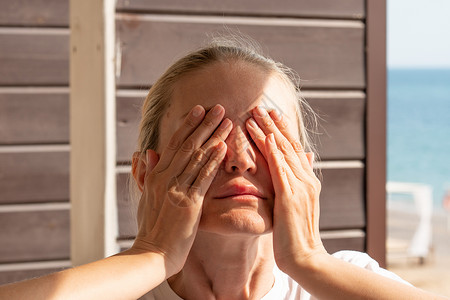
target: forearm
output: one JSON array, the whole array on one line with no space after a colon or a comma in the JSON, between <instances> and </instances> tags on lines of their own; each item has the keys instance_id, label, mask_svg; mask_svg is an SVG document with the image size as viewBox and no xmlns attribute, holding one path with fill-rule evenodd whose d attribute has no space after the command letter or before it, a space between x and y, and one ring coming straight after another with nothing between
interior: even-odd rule
<instances>
[{"instance_id":1,"label":"forearm","mask_svg":"<svg viewBox=\"0 0 450 300\"><path fill-rule=\"evenodd\" d=\"M319 254L312 258L301 262L286 272L312 295L319 299L423 299L446 299L429 293L419 289L390 279L370 271L343 261L327 254Z\"/></svg>"},{"instance_id":2,"label":"forearm","mask_svg":"<svg viewBox=\"0 0 450 300\"><path fill-rule=\"evenodd\" d=\"M166 279L166 275L164 259L160 254L139 252L128 250L117 255L85 265L34 279L0 287L0 299L136 299L155 287Z\"/></svg>"}]
</instances>

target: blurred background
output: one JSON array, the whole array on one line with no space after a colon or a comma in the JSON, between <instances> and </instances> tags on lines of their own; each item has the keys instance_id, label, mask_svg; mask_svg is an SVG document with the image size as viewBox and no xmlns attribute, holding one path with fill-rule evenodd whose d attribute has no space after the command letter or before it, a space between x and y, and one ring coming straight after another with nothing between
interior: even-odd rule
<instances>
[{"instance_id":1,"label":"blurred background","mask_svg":"<svg viewBox=\"0 0 450 300\"><path fill-rule=\"evenodd\" d=\"M450 127L450 17L450 1L442 0L387 0L387 65L388 69L387 102L387 190L388 194L387 201L388 217L387 266L412 284L450 296Z\"/></svg>"},{"instance_id":2,"label":"blurred background","mask_svg":"<svg viewBox=\"0 0 450 300\"><path fill-rule=\"evenodd\" d=\"M321 118L318 146L322 182L320 230L328 252L344 249L363 250L414 285L449 296L450 256L449 185L450 45L449 0L387 0L387 68L385 57L385 36L386 0L307 0L285 1L258 0L215 2L200 0L185 2L177 0L119 0L115 1L67 0L0 0L0 284L20 280L66 268L74 265L74 249L101 249L106 239L112 240L117 251L130 246L137 231L127 187L131 156L135 148L141 104L150 86L175 59L198 47L210 36L227 28L244 33L260 43L265 53L295 69L303 80L302 90L306 99ZM78 121L81 136L93 136L93 140L103 140L105 133L90 129L103 127L92 121L107 117L114 120L110 129L112 146L99 155L100 159L112 156L112 167L107 172L113 183L107 186L99 184L95 192L111 195L102 199L83 187L89 186L94 166L89 166L80 177L87 184L70 185L73 174L69 164L79 166L75 149L90 154L96 151L90 143L81 144L70 137L78 128L73 127L73 104L79 107ZM94 96L87 100L74 97L74 89L86 91L86 97L103 83L105 75L93 76L88 89L74 83L73 77L83 78L87 74L104 74L98 65L102 61L110 61L111 100ZM108 18L112 43L104 45L103 32L96 33L102 18ZM106 202L115 209L110 211L91 209L97 203L101 208ZM101 12L102 3L113 3L108 14ZM91 218L73 208L84 205ZM103 231L107 217L116 223ZM106 117L101 105L113 106ZM79 228L87 230L74 239L74 231ZM102 248L96 258L108 255ZM75 192L86 195L84 199L77 198ZM387 120L384 108L387 92ZM110 53L115 58L102 60ZM384 156L386 138L387 162ZM387 91L384 85L387 71Z\"/></svg>"}]
</instances>

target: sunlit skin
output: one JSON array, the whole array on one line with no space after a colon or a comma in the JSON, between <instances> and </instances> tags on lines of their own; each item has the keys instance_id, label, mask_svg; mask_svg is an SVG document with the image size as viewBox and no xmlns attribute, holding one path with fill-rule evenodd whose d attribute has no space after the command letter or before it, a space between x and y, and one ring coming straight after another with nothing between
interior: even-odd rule
<instances>
[{"instance_id":1,"label":"sunlit skin","mask_svg":"<svg viewBox=\"0 0 450 300\"><path fill-rule=\"evenodd\" d=\"M43 277L0 287L0 299L137 299L167 280L174 291L184 299L260 299L270 291L274 283L273 269L276 263L278 268L317 299L443 299L437 296L387 278L329 255L323 247L319 232L319 203L320 183L313 172L311 154L305 152L299 141L293 98L280 80L247 63L221 63L213 64L188 74L175 85L171 105L161 123L161 139L158 149L136 152L133 156L132 173L142 193L137 214L138 232L132 248L111 257ZM275 103L281 115L272 111ZM204 108L214 108L206 113ZM261 105L269 109L259 109Z\"/></svg>"},{"instance_id":2,"label":"sunlit skin","mask_svg":"<svg viewBox=\"0 0 450 300\"><path fill-rule=\"evenodd\" d=\"M176 83L172 94L171 103L161 123L159 150L164 149L170 138L182 124L186 116L195 105L201 105L208 110L219 103L224 109L224 120L228 119L232 120L232 130L226 139L227 151L219 170L205 196L199 228L190 254L182 272L169 280L173 289L182 296L187 298L204 297L209 294L229 295L235 299L246 298L252 295L265 295L273 284L272 270L274 266L272 238L271 234L273 213L274 191L267 161L249 134L246 123L253 114L253 110L259 106L282 113L289 124L289 129L294 135L298 135L298 128L293 97L279 78L247 63L221 62L189 74ZM247 194L221 197L232 186L254 187L260 194L256 196ZM211 282L211 291L205 291L198 282ZM186 291L185 286L197 288ZM192 295L192 290L198 291L198 295Z\"/></svg>"},{"instance_id":3,"label":"sunlit skin","mask_svg":"<svg viewBox=\"0 0 450 300\"><path fill-rule=\"evenodd\" d=\"M267 163L247 132L245 122L251 115L252 109L259 105L272 109L276 108L287 115L292 122L292 131L298 134L296 118L292 95L288 94L279 79L268 74L257 67L243 63L231 62L227 63L217 63L202 70L191 73L176 83L171 100L171 104L164 117L161 124L159 149L163 149L170 138L182 123L186 115L195 105L199 104L208 109L219 103L225 110L224 119L230 119L233 123L233 129L226 140L227 148L227 154L205 197L199 230L227 234L261 234L271 230L273 202L273 189ZM235 201L231 198L215 199L223 193L221 186L239 184L256 187L263 197L256 201Z\"/></svg>"}]
</instances>

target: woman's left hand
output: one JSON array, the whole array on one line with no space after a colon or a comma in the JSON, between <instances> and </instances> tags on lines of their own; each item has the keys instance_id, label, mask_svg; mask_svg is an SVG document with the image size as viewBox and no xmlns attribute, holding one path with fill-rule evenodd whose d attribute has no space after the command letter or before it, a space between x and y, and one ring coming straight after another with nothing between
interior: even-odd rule
<instances>
[{"instance_id":1,"label":"woman's left hand","mask_svg":"<svg viewBox=\"0 0 450 300\"><path fill-rule=\"evenodd\" d=\"M320 254L326 253L321 240L319 230L319 196L321 188L321 183L315 175L313 170L312 163L313 158L312 153L306 153L298 139L289 129L289 125L283 116L275 111L268 112L263 107L258 107L253 110L253 118L247 119L247 130L268 163L275 192L273 215L273 235L275 260L279 268L289 274L289 268L307 266L311 257Z\"/></svg>"}]
</instances>

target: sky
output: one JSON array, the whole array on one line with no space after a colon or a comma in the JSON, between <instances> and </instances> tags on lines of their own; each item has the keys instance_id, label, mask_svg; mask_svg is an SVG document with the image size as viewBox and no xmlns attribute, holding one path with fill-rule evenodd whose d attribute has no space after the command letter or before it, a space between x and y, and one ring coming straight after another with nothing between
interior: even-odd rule
<instances>
[{"instance_id":1,"label":"sky","mask_svg":"<svg viewBox=\"0 0 450 300\"><path fill-rule=\"evenodd\" d=\"M389 68L450 68L450 0L387 0L387 63Z\"/></svg>"}]
</instances>

